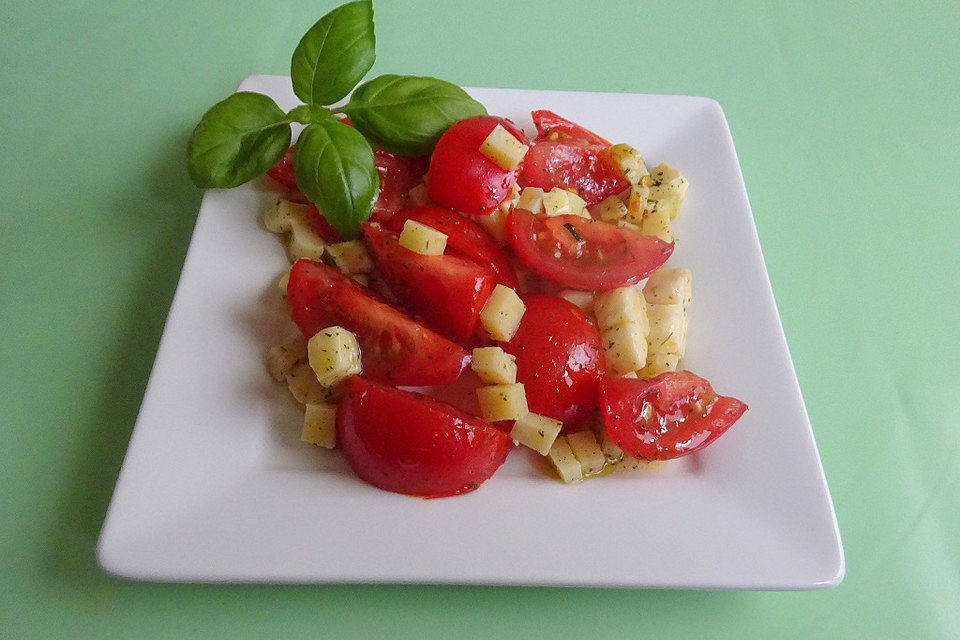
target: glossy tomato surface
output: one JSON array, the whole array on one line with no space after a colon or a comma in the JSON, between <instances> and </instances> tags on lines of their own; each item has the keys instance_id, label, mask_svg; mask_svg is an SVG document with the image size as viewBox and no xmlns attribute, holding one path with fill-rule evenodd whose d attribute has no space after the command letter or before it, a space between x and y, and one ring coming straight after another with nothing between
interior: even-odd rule
<instances>
[{"instance_id":1,"label":"glossy tomato surface","mask_svg":"<svg viewBox=\"0 0 960 640\"><path fill-rule=\"evenodd\" d=\"M423 255L400 246L396 235L376 224L364 223L363 233L379 273L401 304L423 320L430 327L457 342L464 342L475 332L481 311L497 282L496 274L489 268L455 255L448 254L433 256Z\"/></svg>"},{"instance_id":2,"label":"glossy tomato surface","mask_svg":"<svg viewBox=\"0 0 960 640\"><path fill-rule=\"evenodd\" d=\"M526 308L517 332L511 340L501 345L504 350L515 356L518 371L517 381L524 384L529 409L533 412L548 416L564 422L566 426L579 424L597 408L599 379L605 368L605 359L600 335L581 309L561 298L545 295L531 295L523 298Z\"/></svg>"},{"instance_id":3,"label":"glossy tomato surface","mask_svg":"<svg viewBox=\"0 0 960 640\"><path fill-rule=\"evenodd\" d=\"M468 214L485 214L502 202L511 188L516 184L519 167L508 171L503 169L479 151L481 144L498 124L502 126L522 142L526 143L526 135L508 120L493 116L478 116L463 120L451 126L439 140L431 157L427 178L428 195L433 202L448 208Z\"/></svg>"},{"instance_id":4,"label":"glossy tomato surface","mask_svg":"<svg viewBox=\"0 0 960 640\"><path fill-rule=\"evenodd\" d=\"M379 488L398 493L426 497L440 497L460 494L474 490L494 473L502 464L513 445L509 437L501 430L438 400L419 394L388 387L354 376L346 383L346 394L337 411L337 440L354 472L363 480Z\"/></svg>"},{"instance_id":5,"label":"glossy tomato surface","mask_svg":"<svg viewBox=\"0 0 960 640\"><path fill-rule=\"evenodd\" d=\"M640 459L661 460L679 457L704 448L728 430L749 407L735 398L717 395L708 381L688 371L666 372L652 379L630 379L606 376L601 381L601 415L607 435L629 455Z\"/></svg>"},{"instance_id":6,"label":"glossy tomato surface","mask_svg":"<svg viewBox=\"0 0 960 640\"><path fill-rule=\"evenodd\" d=\"M432 206L424 206L401 210L391 221L388 227L396 233L400 233L406 220L412 219L447 235L447 251L452 251L478 264L490 267L496 274L499 283L515 289L518 285L517 278L509 258L489 233L474 221L448 209Z\"/></svg>"},{"instance_id":7,"label":"glossy tomato surface","mask_svg":"<svg viewBox=\"0 0 960 640\"><path fill-rule=\"evenodd\" d=\"M530 113L538 134L538 138L548 138L552 136L556 139L561 140L567 138L578 138L592 144L608 147L612 144L597 134L570 121L549 110L535 110Z\"/></svg>"},{"instance_id":8,"label":"glossy tomato surface","mask_svg":"<svg viewBox=\"0 0 960 640\"><path fill-rule=\"evenodd\" d=\"M554 187L575 190L588 205L593 205L628 188L630 184L610 158L607 146L598 145L579 138L566 138L562 139L538 138L531 146L524 160L520 182L522 186L538 187L547 191Z\"/></svg>"},{"instance_id":9,"label":"glossy tomato surface","mask_svg":"<svg viewBox=\"0 0 960 640\"><path fill-rule=\"evenodd\" d=\"M568 287L587 290L606 290L636 283L645 278L664 263L673 251L674 243L667 243L655 236L641 234L637 231L601 221L571 215L557 216L536 216L528 211L517 208L509 215L508 224L510 245L522 263L541 276Z\"/></svg>"},{"instance_id":10,"label":"glossy tomato surface","mask_svg":"<svg viewBox=\"0 0 960 640\"><path fill-rule=\"evenodd\" d=\"M307 339L329 326L341 326L355 334L360 346L363 372L365 376L391 384L416 386L445 384L456 380L468 363L469 355L463 348L425 327L379 298L368 289L330 267L302 258L291 267L287 295L292 318Z\"/></svg>"},{"instance_id":11,"label":"glossy tomato surface","mask_svg":"<svg viewBox=\"0 0 960 640\"><path fill-rule=\"evenodd\" d=\"M267 175L279 184L287 189L292 190L298 189L295 178L294 165L295 145L289 148L275 165L266 171Z\"/></svg>"}]
</instances>

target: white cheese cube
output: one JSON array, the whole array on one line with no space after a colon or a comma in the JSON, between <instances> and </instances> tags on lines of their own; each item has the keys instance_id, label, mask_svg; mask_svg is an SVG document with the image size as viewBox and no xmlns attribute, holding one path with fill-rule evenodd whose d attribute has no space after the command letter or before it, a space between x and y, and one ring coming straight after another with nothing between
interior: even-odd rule
<instances>
[{"instance_id":1,"label":"white cheese cube","mask_svg":"<svg viewBox=\"0 0 960 640\"><path fill-rule=\"evenodd\" d=\"M514 356L507 353L499 347L482 347L473 349L471 368L485 384L512 384L516 383L517 368Z\"/></svg>"},{"instance_id":2,"label":"white cheese cube","mask_svg":"<svg viewBox=\"0 0 960 640\"><path fill-rule=\"evenodd\" d=\"M536 215L544 212L543 201L545 195L543 189L536 187L527 187L522 190L516 208L527 210Z\"/></svg>"},{"instance_id":3,"label":"white cheese cube","mask_svg":"<svg viewBox=\"0 0 960 640\"><path fill-rule=\"evenodd\" d=\"M516 420L509 435L515 441L536 451L542 455L548 454L563 425L561 421L534 413L528 413Z\"/></svg>"},{"instance_id":4,"label":"white cheese cube","mask_svg":"<svg viewBox=\"0 0 960 640\"><path fill-rule=\"evenodd\" d=\"M594 302L594 294L589 291L585 291L570 289L559 292L558 296L572 303L588 314L592 313Z\"/></svg>"},{"instance_id":5,"label":"white cheese cube","mask_svg":"<svg viewBox=\"0 0 960 640\"><path fill-rule=\"evenodd\" d=\"M649 304L678 304L684 307L688 306L692 299L692 272L686 268L660 268L650 275L643 289L643 296Z\"/></svg>"},{"instance_id":6,"label":"white cheese cube","mask_svg":"<svg viewBox=\"0 0 960 640\"><path fill-rule=\"evenodd\" d=\"M477 388L476 393L482 418L490 423L503 420L517 420L529 412L523 384L516 383L514 384L504 384L485 386Z\"/></svg>"},{"instance_id":7,"label":"white cheese cube","mask_svg":"<svg viewBox=\"0 0 960 640\"><path fill-rule=\"evenodd\" d=\"M591 430L584 430L566 435L567 442L576 458L579 462L584 476L594 475L602 471L606 463L606 459L599 443Z\"/></svg>"},{"instance_id":8,"label":"white cheese cube","mask_svg":"<svg viewBox=\"0 0 960 640\"><path fill-rule=\"evenodd\" d=\"M675 354L681 358L684 354L687 326L687 318L682 305L647 304L647 311L650 329L647 337L648 343L648 352L653 353L662 353Z\"/></svg>"},{"instance_id":9,"label":"white cheese cube","mask_svg":"<svg viewBox=\"0 0 960 640\"><path fill-rule=\"evenodd\" d=\"M300 335L286 343L273 347L268 351L266 362L268 371L273 378L279 382L283 381L290 370L297 364L306 361L307 357L306 341Z\"/></svg>"},{"instance_id":10,"label":"white cheese cube","mask_svg":"<svg viewBox=\"0 0 960 640\"><path fill-rule=\"evenodd\" d=\"M674 237L670 228L670 210L661 207L661 203L656 203L653 211L649 210L644 213L640 226L642 234L656 236L666 242L673 242ZM652 200L648 200L648 205L656 202Z\"/></svg>"},{"instance_id":11,"label":"white cheese cube","mask_svg":"<svg viewBox=\"0 0 960 640\"><path fill-rule=\"evenodd\" d=\"M569 199L570 193L566 190L555 187L543 196L542 203L545 215L550 216L567 215L572 213Z\"/></svg>"},{"instance_id":12,"label":"white cheese cube","mask_svg":"<svg viewBox=\"0 0 960 640\"><path fill-rule=\"evenodd\" d=\"M675 354L665 353L648 353L648 361L645 367L644 367L637 372L639 377L644 378L653 378L665 372L678 370L679 356Z\"/></svg>"},{"instance_id":13,"label":"white cheese cube","mask_svg":"<svg viewBox=\"0 0 960 640\"><path fill-rule=\"evenodd\" d=\"M335 399L337 392L330 388L321 385L314 371L306 361L296 365L285 374L289 391L296 401L302 405L327 403Z\"/></svg>"},{"instance_id":14,"label":"white cheese cube","mask_svg":"<svg viewBox=\"0 0 960 640\"><path fill-rule=\"evenodd\" d=\"M576 193L569 189L567 198L569 203L571 213L583 217L591 217L585 201Z\"/></svg>"},{"instance_id":15,"label":"white cheese cube","mask_svg":"<svg viewBox=\"0 0 960 640\"><path fill-rule=\"evenodd\" d=\"M440 255L444 253L447 241L447 235L414 220L407 220L399 237L399 245L420 254L427 255Z\"/></svg>"},{"instance_id":16,"label":"white cheese cube","mask_svg":"<svg viewBox=\"0 0 960 640\"><path fill-rule=\"evenodd\" d=\"M364 245L361 241L354 240L332 244L327 247L327 254L330 260L339 271L346 275L366 274L373 271L373 263Z\"/></svg>"},{"instance_id":17,"label":"white cheese cube","mask_svg":"<svg viewBox=\"0 0 960 640\"><path fill-rule=\"evenodd\" d=\"M607 434L602 424L599 424L595 429L596 438L600 445L601 450L607 463L611 464L622 460L624 456L624 452Z\"/></svg>"},{"instance_id":18,"label":"white cheese cube","mask_svg":"<svg viewBox=\"0 0 960 640\"><path fill-rule=\"evenodd\" d=\"M649 173L642 157L638 151L626 144L617 144L611 146L608 151L612 159L620 168L627 180L633 184L638 183L643 177Z\"/></svg>"},{"instance_id":19,"label":"white cheese cube","mask_svg":"<svg viewBox=\"0 0 960 640\"><path fill-rule=\"evenodd\" d=\"M408 197L412 205L417 206L424 206L430 203L427 187L423 182L408 190Z\"/></svg>"},{"instance_id":20,"label":"white cheese cube","mask_svg":"<svg viewBox=\"0 0 960 640\"><path fill-rule=\"evenodd\" d=\"M349 331L339 326L333 326L322 330L309 339L307 347L309 363L321 384L328 387L332 386L345 379L361 372L361 358L360 349L355 335Z\"/></svg>"},{"instance_id":21,"label":"white cheese cube","mask_svg":"<svg viewBox=\"0 0 960 640\"><path fill-rule=\"evenodd\" d=\"M492 338L499 341L509 341L517 331L522 317L525 311L525 305L514 290L501 284L497 284L481 311L480 318L482 325Z\"/></svg>"},{"instance_id":22,"label":"white cheese cube","mask_svg":"<svg viewBox=\"0 0 960 640\"><path fill-rule=\"evenodd\" d=\"M617 375L620 375L635 371L645 366L648 346L646 333L639 324L630 322L608 329L601 334L606 360L607 371Z\"/></svg>"},{"instance_id":23,"label":"white cheese cube","mask_svg":"<svg viewBox=\"0 0 960 640\"><path fill-rule=\"evenodd\" d=\"M308 221L298 218L291 218L290 223L287 248L288 256L292 263L302 258L318 261L322 260L325 250L325 244L321 237L316 233Z\"/></svg>"},{"instance_id":24,"label":"white cheese cube","mask_svg":"<svg viewBox=\"0 0 960 640\"><path fill-rule=\"evenodd\" d=\"M265 210L262 219L265 228L270 231L276 234L283 234L290 231L291 223L294 219L306 220L306 205L301 205L282 199Z\"/></svg>"},{"instance_id":25,"label":"white cheese cube","mask_svg":"<svg viewBox=\"0 0 960 640\"><path fill-rule=\"evenodd\" d=\"M547 455L549 460L564 483L568 484L581 482L583 478L582 466L575 456L567 440L566 436L558 436L554 441Z\"/></svg>"},{"instance_id":26,"label":"white cheese cube","mask_svg":"<svg viewBox=\"0 0 960 640\"><path fill-rule=\"evenodd\" d=\"M678 204L682 202L687 192L689 184L687 180L682 176L678 170L668 164L664 163L657 166L650 172L650 176L653 182L651 188L650 197L659 200L666 198L673 197L677 198Z\"/></svg>"},{"instance_id":27,"label":"white cheese cube","mask_svg":"<svg viewBox=\"0 0 960 640\"><path fill-rule=\"evenodd\" d=\"M336 446L336 419L337 405L329 404L306 404L303 426L301 432L301 441L326 448L331 449Z\"/></svg>"},{"instance_id":28,"label":"white cheese cube","mask_svg":"<svg viewBox=\"0 0 960 640\"><path fill-rule=\"evenodd\" d=\"M646 303L642 294L637 286L626 286L615 289L599 292L594 297L594 314L597 320L597 325L602 331L627 323L636 323L646 331L647 324L646 309Z\"/></svg>"},{"instance_id":29,"label":"white cheese cube","mask_svg":"<svg viewBox=\"0 0 960 640\"><path fill-rule=\"evenodd\" d=\"M615 224L619 227L623 228L627 228L638 233L642 233L641 228L637 225L626 220L620 220Z\"/></svg>"},{"instance_id":30,"label":"white cheese cube","mask_svg":"<svg viewBox=\"0 0 960 640\"><path fill-rule=\"evenodd\" d=\"M529 149L529 147L521 142L502 126L498 124L481 144L479 149L481 153L490 159L503 169L509 171L517 167Z\"/></svg>"},{"instance_id":31,"label":"white cheese cube","mask_svg":"<svg viewBox=\"0 0 960 640\"><path fill-rule=\"evenodd\" d=\"M470 216L471 219L487 231L500 245L507 245L509 238L506 225L509 211L504 211L501 207L497 207L491 214Z\"/></svg>"},{"instance_id":32,"label":"white cheese cube","mask_svg":"<svg viewBox=\"0 0 960 640\"><path fill-rule=\"evenodd\" d=\"M626 217L628 210L626 205L617 195L612 195L595 206L594 214L601 220L611 222L615 222Z\"/></svg>"}]
</instances>

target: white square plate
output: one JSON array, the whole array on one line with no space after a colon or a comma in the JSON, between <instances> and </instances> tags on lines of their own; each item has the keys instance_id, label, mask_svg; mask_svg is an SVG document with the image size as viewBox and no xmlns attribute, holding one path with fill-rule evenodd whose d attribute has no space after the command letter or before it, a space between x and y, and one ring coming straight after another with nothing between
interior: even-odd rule
<instances>
[{"instance_id":1,"label":"white square plate","mask_svg":"<svg viewBox=\"0 0 960 640\"><path fill-rule=\"evenodd\" d=\"M714 100L696 97L484 89L468 90L493 113L509 117L530 130L529 111L547 107L615 141L626 141L640 150L651 166L668 160L690 179L691 189L676 227L680 241L668 264L691 267L695 279L685 366L711 380L718 391L744 399L751 409L731 431L703 452L669 463L657 472L619 474L567 487L552 479L520 450L477 492L454 498L423 500L379 491L353 478L341 456L300 444L297 410L265 372L263 354L292 330L274 285L287 263L281 247L257 222L271 195L255 185L205 194L182 276L99 544L100 565L113 574L139 579L173 581L331 582L401 582L763 589L807 589L834 586L843 578L844 560L834 511L774 301L732 140L722 110ZM297 104L286 77L252 76L239 89L268 93L286 110Z\"/></svg>"}]
</instances>

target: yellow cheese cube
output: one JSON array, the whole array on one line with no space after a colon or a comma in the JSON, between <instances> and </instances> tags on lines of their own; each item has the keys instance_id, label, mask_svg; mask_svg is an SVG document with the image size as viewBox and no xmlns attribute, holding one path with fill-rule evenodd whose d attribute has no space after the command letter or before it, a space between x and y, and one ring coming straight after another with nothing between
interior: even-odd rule
<instances>
[{"instance_id":1,"label":"yellow cheese cube","mask_svg":"<svg viewBox=\"0 0 960 640\"><path fill-rule=\"evenodd\" d=\"M361 358L360 349L355 335L349 331L339 326L333 326L322 330L309 339L307 347L309 363L321 384L325 386L332 386L352 375L359 374L361 370Z\"/></svg>"},{"instance_id":2,"label":"yellow cheese cube","mask_svg":"<svg viewBox=\"0 0 960 640\"><path fill-rule=\"evenodd\" d=\"M287 249L289 260L294 262L302 258L318 261L322 260L325 250L325 243L313 229L308 221L297 218L291 218L289 227Z\"/></svg>"},{"instance_id":3,"label":"yellow cheese cube","mask_svg":"<svg viewBox=\"0 0 960 640\"><path fill-rule=\"evenodd\" d=\"M364 245L361 241L354 240L332 244L327 247L327 254L330 260L339 271L346 275L366 274L373 271L373 263Z\"/></svg>"},{"instance_id":4,"label":"yellow cheese cube","mask_svg":"<svg viewBox=\"0 0 960 640\"><path fill-rule=\"evenodd\" d=\"M596 438L600 445L601 450L607 463L614 463L620 461L624 456L624 452L607 434L602 424L598 424L595 429Z\"/></svg>"},{"instance_id":5,"label":"yellow cheese cube","mask_svg":"<svg viewBox=\"0 0 960 640\"><path fill-rule=\"evenodd\" d=\"M509 171L517 167L529 149L529 147L521 142L502 126L498 124L481 144L479 149L481 153L490 159L503 169Z\"/></svg>"},{"instance_id":6,"label":"yellow cheese cube","mask_svg":"<svg viewBox=\"0 0 960 640\"><path fill-rule=\"evenodd\" d=\"M283 234L289 232L292 220L298 219L302 220L306 220L306 205L301 205L282 199L265 210L262 219L265 228L270 231L276 234Z\"/></svg>"},{"instance_id":7,"label":"yellow cheese cube","mask_svg":"<svg viewBox=\"0 0 960 640\"><path fill-rule=\"evenodd\" d=\"M581 482L583 478L582 466L575 456L567 440L567 436L558 436L554 441L547 455L549 460L564 483L568 484Z\"/></svg>"},{"instance_id":8,"label":"yellow cheese cube","mask_svg":"<svg viewBox=\"0 0 960 640\"><path fill-rule=\"evenodd\" d=\"M645 299L637 286L626 286L615 289L599 292L595 295L594 304L594 314L597 320L597 324L601 331L613 328L622 324L631 323L637 323L645 332L647 327L646 306Z\"/></svg>"},{"instance_id":9,"label":"yellow cheese cube","mask_svg":"<svg viewBox=\"0 0 960 640\"><path fill-rule=\"evenodd\" d=\"M649 304L678 304L685 307L689 305L692 299L692 272L686 268L660 268L650 275L643 289L643 296Z\"/></svg>"},{"instance_id":10,"label":"yellow cheese cube","mask_svg":"<svg viewBox=\"0 0 960 640\"><path fill-rule=\"evenodd\" d=\"M509 341L515 334L525 310L525 305L514 290L499 283L494 289L481 311L480 318L482 325L492 338L499 341Z\"/></svg>"},{"instance_id":11,"label":"yellow cheese cube","mask_svg":"<svg viewBox=\"0 0 960 640\"><path fill-rule=\"evenodd\" d=\"M648 210L644 214L640 225L642 234L656 236L666 242L672 242L674 237L670 229L670 211L662 207L658 203L653 211ZM655 201L649 200L648 205Z\"/></svg>"},{"instance_id":12,"label":"yellow cheese cube","mask_svg":"<svg viewBox=\"0 0 960 640\"><path fill-rule=\"evenodd\" d=\"M314 371L306 361L296 365L286 373L285 377L288 385L288 389L298 403L302 405L311 404L322 404L334 401L338 391L321 385Z\"/></svg>"},{"instance_id":13,"label":"yellow cheese cube","mask_svg":"<svg viewBox=\"0 0 960 640\"><path fill-rule=\"evenodd\" d=\"M647 304L647 311L650 329L647 337L648 343L648 351L652 353L662 353L675 354L681 358L684 354L687 326L687 319L682 305Z\"/></svg>"},{"instance_id":14,"label":"yellow cheese cube","mask_svg":"<svg viewBox=\"0 0 960 640\"><path fill-rule=\"evenodd\" d=\"M489 422L505 420L517 420L529 412L523 383L482 386L477 388L476 392L482 418Z\"/></svg>"},{"instance_id":15,"label":"yellow cheese cube","mask_svg":"<svg viewBox=\"0 0 960 640\"><path fill-rule=\"evenodd\" d=\"M484 383L491 384L512 384L516 383L517 368L514 356L507 353L499 347L482 347L473 349L471 367Z\"/></svg>"},{"instance_id":16,"label":"yellow cheese cube","mask_svg":"<svg viewBox=\"0 0 960 640\"><path fill-rule=\"evenodd\" d=\"M536 451L542 455L547 455L550 450L562 427L562 422L548 417L533 413L528 413L516 420L509 435L515 441Z\"/></svg>"},{"instance_id":17,"label":"yellow cheese cube","mask_svg":"<svg viewBox=\"0 0 960 640\"><path fill-rule=\"evenodd\" d=\"M606 360L607 370L613 374L620 375L635 371L645 366L648 346L646 333L639 324L630 322L608 329L601 334Z\"/></svg>"},{"instance_id":18,"label":"yellow cheese cube","mask_svg":"<svg viewBox=\"0 0 960 640\"><path fill-rule=\"evenodd\" d=\"M568 215L572 213L569 199L570 193L565 190L557 188L554 188L549 192L543 195L542 202L544 213L548 216Z\"/></svg>"},{"instance_id":19,"label":"yellow cheese cube","mask_svg":"<svg viewBox=\"0 0 960 640\"><path fill-rule=\"evenodd\" d=\"M627 207L619 196L613 195L596 205L594 212L599 219L610 222L614 222L625 218L628 212Z\"/></svg>"},{"instance_id":20,"label":"yellow cheese cube","mask_svg":"<svg viewBox=\"0 0 960 640\"><path fill-rule=\"evenodd\" d=\"M594 475L602 471L606 463L606 459L599 443L591 430L584 430L566 435L567 442L574 455L579 462L584 476Z\"/></svg>"},{"instance_id":21,"label":"yellow cheese cube","mask_svg":"<svg viewBox=\"0 0 960 640\"><path fill-rule=\"evenodd\" d=\"M608 151L610 156L622 171L627 180L633 184L637 184L643 177L649 173L642 157L638 151L626 144L617 144L611 146Z\"/></svg>"},{"instance_id":22,"label":"yellow cheese cube","mask_svg":"<svg viewBox=\"0 0 960 640\"><path fill-rule=\"evenodd\" d=\"M336 446L336 419L337 405L329 404L306 404L303 426L301 432L301 441L326 448L331 449Z\"/></svg>"},{"instance_id":23,"label":"yellow cheese cube","mask_svg":"<svg viewBox=\"0 0 960 640\"><path fill-rule=\"evenodd\" d=\"M447 235L414 220L407 220L399 237L399 245L420 254L427 255L440 255L444 253L447 240Z\"/></svg>"},{"instance_id":24,"label":"yellow cheese cube","mask_svg":"<svg viewBox=\"0 0 960 640\"><path fill-rule=\"evenodd\" d=\"M665 353L648 353L648 360L646 366L637 372L639 377L644 378L650 378L655 377L667 371L676 371L679 364L679 356L675 354Z\"/></svg>"},{"instance_id":25,"label":"yellow cheese cube","mask_svg":"<svg viewBox=\"0 0 960 640\"><path fill-rule=\"evenodd\" d=\"M629 190L626 197L626 203L627 209L626 220L637 225L642 224L644 214L648 207L649 187L641 183L637 185L633 185Z\"/></svg>"},{"instance_id":26,"label":"yellow cheese cube","mask_svg":"<svg viewBox=\"0 0 960 640\"><path fill-rule=\"evenodd\" d=\"M279 382L283 381L290 370L297 364L306 361L307 357L306 342L301 335L283 344L271 348L268 352L266 362L268 371L273 378Z\"/></svg>"},{"instance_id":27,"label":"yellow cheese cube","mask_svg":"<svg viewBox=\"0 0 960 640\"><path fill-rule=\"evenodd\" d=\"M408 195L411 203L415 206L424 206L431 203L425 183L420 183L409 190Z\"/></svg>"},{"instance_id":28,"label":"yellow cheese cube","mask_svg":"<svg viewBox=\"0 0 960 640\"><path fill-rule=\"evenodd\" d=\"M587 314L592 313L594 302L594 294L589 291L585 291L570 289L559 292L558 296L568 301L582 309Z\"/></svg>"},{"instance_id":29,"label":"yellow cheese cube","mask_svg":"<svg viewBox=\"0 0 960 640\"><path fill-rule=\"evenodd\" d=\"M680 203L684 199L688 189L688 181L682 176L678 170L668 164L664 163L657 166L650 173L653 183L651 187L651 198L661 199L668 197L676 197Z\"/></svg>"},{"instance_id":30,"label":"yellow cheese cube","mask_svg":"<svg viewBox=\"0 0 960 640\"><path fill-rule=\"evenodd\" d=\"M585 201L572 189L568 189L568 194L567 198L569 203L571 213L583 217L591 217Z\"/></svg>"},{"instance_id":31,"label":"yellow cheese cube","mask_svg":"<svg viewBox=\"0 0 960 640\"><path fill-rule=\"evenodd\" d=\"M543 201L545 194L541 188L533 187L527 187L522 190L518 203L517 201L517 208L527 210L534 214L539 214L544 212Z\"/></svg>"}]
</instances>

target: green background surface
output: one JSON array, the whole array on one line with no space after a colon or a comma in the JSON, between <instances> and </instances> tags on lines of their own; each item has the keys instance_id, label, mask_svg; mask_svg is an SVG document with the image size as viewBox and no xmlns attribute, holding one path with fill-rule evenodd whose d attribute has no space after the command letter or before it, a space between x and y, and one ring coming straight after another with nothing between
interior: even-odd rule
<instances>
[{"instance_id":1,"label":"green background surface","mask_svg":"<svg viewBox=\"0 0 960 640\"><path fill-rule=\"evenodd\" d=\"M103 576L95 563L95 544L139 406L201 200L185 175L184 144L198 116L252 73L286 73L296 40L333 2L11 2L0 15L0 300L3 304L0 354L0 637L463 637L583 638L956 637L960 632L960 245L956 174L960 161L960 3L713 3L606 1L591 9L578 2L377 1L378 61L373 71L436 75L463 85L704 95L722 103L734 136L778 304L837 509L847 560L847 579L835 590L807 593L768 593L413 586L158 585L120 581Z\"/></svg>"}]
</instances>

